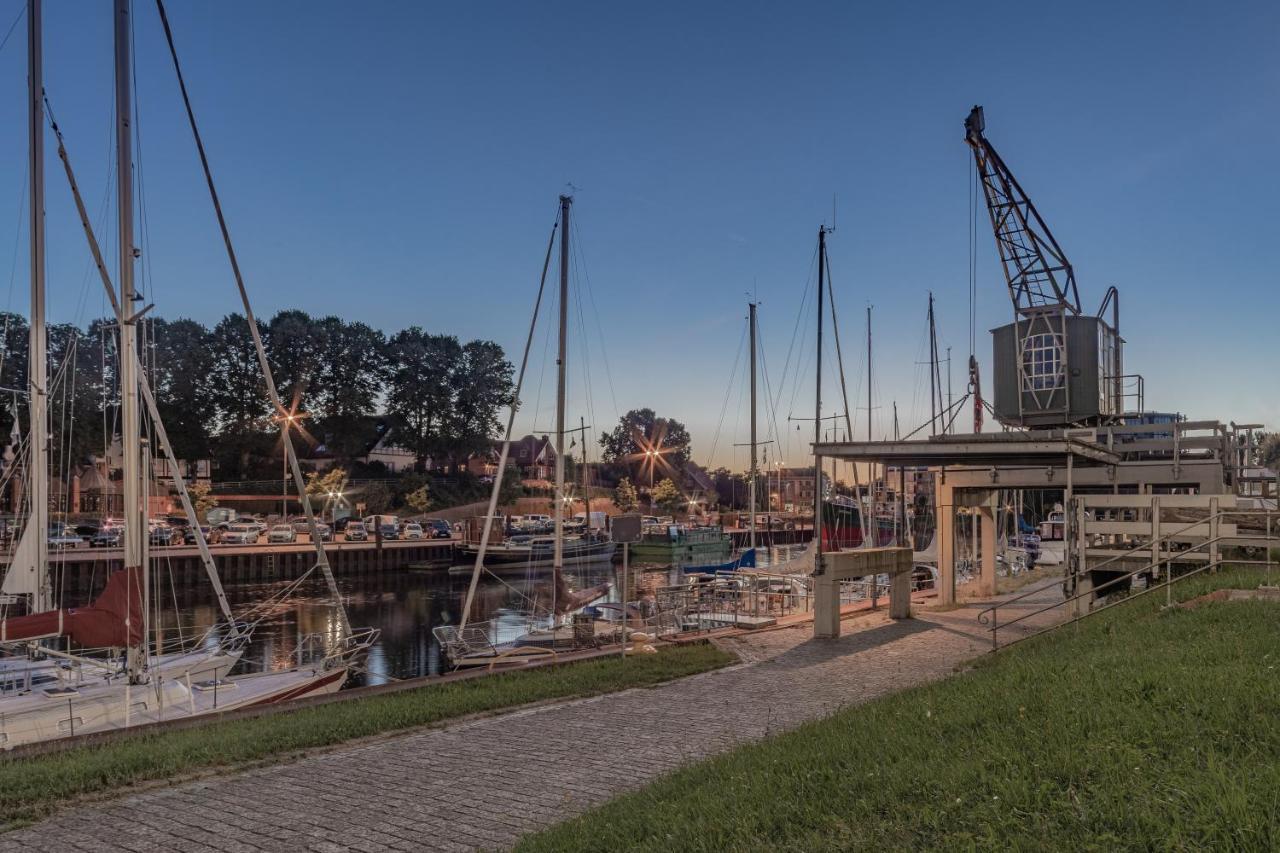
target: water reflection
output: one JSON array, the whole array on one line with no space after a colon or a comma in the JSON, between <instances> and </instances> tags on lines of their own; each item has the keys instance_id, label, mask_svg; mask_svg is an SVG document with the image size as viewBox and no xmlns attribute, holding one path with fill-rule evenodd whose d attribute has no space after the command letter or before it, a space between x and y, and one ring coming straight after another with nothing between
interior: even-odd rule
<instances>
[{"instance_id":1,"label":"water reflection","mask_svg":"<svg viewBox=\"0 0 1280 853\"><path fill-rule=\"evenodd\" d=\"M441 673L443 665L440 649L431 630L438 625L457 623L470 579L470 573L433 569L338 577L352 628L374 627L382 633L370 650L363 671L352 676L349 686L373 685L393 680ZM290 668L312 643L334 652L339 634L336 613L322 581L315 578L290 591L293 582L226 584L226 592L234 614L255 623L252 638L236 673ZM553 593L549 570L539 569L522 574L481 577L471 621L494 621L496 642L513 639L528 628L528 612L548 609ZM216 601L205 583L176 591L177 615L171 605L163 616L166 636L198 637L220 621ZM627 601L651 597L659 587L678 582L683 574L678 568L634 565L629 569ZM621 567L606 565L565 569L571 588L580 589L607 581L613 584L606 601L620 601ZM792 549L781 549L774 559L787 560ZM761 566L769 564L769 555L761 550Z\"/></svg>"}]
</instances>

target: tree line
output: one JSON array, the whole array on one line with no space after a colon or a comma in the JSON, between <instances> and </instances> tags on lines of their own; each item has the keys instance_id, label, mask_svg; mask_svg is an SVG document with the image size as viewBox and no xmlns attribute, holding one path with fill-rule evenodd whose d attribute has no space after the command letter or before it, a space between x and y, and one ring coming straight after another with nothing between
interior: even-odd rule
<instances>
[{"instance_id":1,"label":"tree line","mask_svg":"<svg viewBox=\"0 0 1280 853\"><path fill-rule=\"evenodd\" d=\"M498 343L431 333L415 325L388 336L374 327L333 316L314 317L301 310L284 310L259 326L276 386L285 405L300 415L294 439L301 455L310 439L340 461L361 457L378 436L376 414L387 414L395 431L394 443L414 454L420 469L431 459L437 466L463 464L471 454L487 449L499 428L499 412L513 396L513 368ZM179 459L215 459L219 479L250 479L279 476L280 425L269 401L246 317L233 312L210 327L190 319L147 318L139 330L140 351L167 432ZM118 332L114 321L95 320L83 328L68 323L48 327L51 448L54 466L78 465L103 452L118 429L119 382ZM28 328L25 316L0 312L0 385L16 404L0 408L0 426L8 435L15 409L24 434L28 428L26 407Z\"/></svg>"}]
</instances>

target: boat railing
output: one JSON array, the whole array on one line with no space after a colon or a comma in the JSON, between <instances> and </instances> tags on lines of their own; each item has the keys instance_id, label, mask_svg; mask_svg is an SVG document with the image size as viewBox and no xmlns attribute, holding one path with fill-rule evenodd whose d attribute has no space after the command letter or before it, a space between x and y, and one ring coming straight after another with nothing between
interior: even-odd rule
<instances>
[{"instance_id":1,"label":"boat railing","mask_svg":"<svg viewBox=\"0 0 1280 853\"><path fill-rule=\"evenodd\" d=\"M486 656L497 656L498 650L491 638L493 626L492 622L470 623L462 628L456 625L440 625L433 628L432 632L446 658L451 661L456 661L467 657L479 655Z\"/></svg>"}]
</instances>

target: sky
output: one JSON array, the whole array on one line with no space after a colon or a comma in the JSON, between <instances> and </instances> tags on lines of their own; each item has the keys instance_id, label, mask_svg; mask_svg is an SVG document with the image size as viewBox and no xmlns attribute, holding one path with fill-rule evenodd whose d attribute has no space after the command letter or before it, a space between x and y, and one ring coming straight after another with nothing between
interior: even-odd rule
<instances>
[{"instance_id":1,"label":"sky","mask_svg":"<svg viewBox=\"0 0 1280 853\"><path fill-rule=\"evenodd\" d=\"M972 104L985 105L988 136L1031 196L1074 265L1084 307L1092 313L1112 283L1121 289L1127 369L1145 375L1147 408L1280 427L1273 333L1280 307L1280 5L1273 3L681 3L169 2L169 17L255 309L264 318L287 307L363 321L391 333L405 326L500 342L518 364L559 193L573 191L574 257L568 417L600 431L629 409L646 405L689 426L695 460L745 468L748 412L742 342L748 298L759 300L762 360L761 431L773 460L803 461L813 417L813 265L818 227L833 226L829 249L855 433L866 432L866 306L874 305L872 435L890 435L895 401L903 434L928 418L925 301L935 293L941 349L952 348L954 396L963 395L969 346L969 189L974 166L961 126ZM158 315L214 322L238 305L153 4L139 0L134 11L142 284ZM113 244L111 3L48 2L45 9L45 85L104 244ZM0 308L27 311L25 18L0 50L0 164ZM107 312L51 141L46 166L50 321L83 322ZM990 377L990 329L1012 318L989 227L977 237L976 350ZM554 312L540 317L517 432L551 428L554 397ZM844 412L830 331L825 359L824 414ZM1 2L0 29L16 20L22 4Z\"/></svg>"}]
</instances>

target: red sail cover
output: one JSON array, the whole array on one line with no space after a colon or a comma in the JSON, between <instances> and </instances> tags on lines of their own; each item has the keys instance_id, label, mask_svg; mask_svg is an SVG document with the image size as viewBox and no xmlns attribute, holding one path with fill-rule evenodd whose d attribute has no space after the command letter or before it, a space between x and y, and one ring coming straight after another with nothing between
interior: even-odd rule
<instances>
[{"instance_id":1,"label":"red sail cover","mask_svg":"<svg viewBox=\"0 0 1280 853\"><path fill-rule=\"evenodd\" d=\"M6 641L61 635L84 647L120 647L141 645L143 638L143 616L140 569L135 568L110 572L103 593L86 607L50 611L4 620L4 637Z\"/></svg>"}]
</instances>

